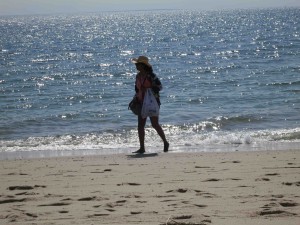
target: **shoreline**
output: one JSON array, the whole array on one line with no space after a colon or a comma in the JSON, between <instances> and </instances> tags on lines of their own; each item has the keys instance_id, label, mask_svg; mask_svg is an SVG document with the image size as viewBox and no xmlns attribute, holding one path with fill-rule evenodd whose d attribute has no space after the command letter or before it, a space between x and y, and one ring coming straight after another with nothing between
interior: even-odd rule
<instances>
[{"instance_id":1,"label":"shoreline","mask_svg":"<svg viewBox=\"0 0 300 225\"><path fill-rule=\"evenodd\" d=\"M300 197L299 191L300 185L299 173L300 169L300 150L286 150L284 151L227 152L209 153L202 152L194 153L151 153L140 156L121 154L58 157L17 160L1 160L0 209L0 224L131 224L177 224L200 224L204 225L215 224L239 224L252 225L256 224L277 225L287 224L292 225L299 225Z\"/></svg>"},{"instance_id":2,"label":"shoreline","mask_svg":"<svg viewBox=\"0 0 300 225\"><path fill-rule=\"evenodd\" d=\"M235 144L227 145L217 144L189 146L171 146L169 153L173 154L182 153L189 153L193 154L202 153L217 153L222 152L226 153L239 152L248 152L271 151L279 151L300 150L300 142L271 142L269 143L258 143L250 145L241 144L233 145ZM27 159L31 159L65 157L95 156L115 155L130 154L137 149L131 147L125 148L111 148L107 149L103 148L99 149L85 149L63 150L39 150L17 151L0 152L0 162L4 160ZM157 147L150 146L146 149L146 153L162 153L161 149L157 150Z\"/></svg>"}]
</instances>

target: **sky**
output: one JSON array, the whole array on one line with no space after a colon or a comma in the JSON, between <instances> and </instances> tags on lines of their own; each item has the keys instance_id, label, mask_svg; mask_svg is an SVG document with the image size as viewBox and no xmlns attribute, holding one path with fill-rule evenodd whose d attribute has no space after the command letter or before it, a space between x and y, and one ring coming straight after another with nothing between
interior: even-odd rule
<instances>
[{"instance_id":1,"label":"sky","mask_svg":"<svg viewBox=\"0 0 300 225\"><path fill-rule=\"evenodd\" d=\"M0 15L15 15L38 14L69 13L94 12L109 11L142 10L165 9L183 9L206 10L232 9L253 8L295 7L300 7L300 0L0 0Z\"/></svg>"}]
</instances>

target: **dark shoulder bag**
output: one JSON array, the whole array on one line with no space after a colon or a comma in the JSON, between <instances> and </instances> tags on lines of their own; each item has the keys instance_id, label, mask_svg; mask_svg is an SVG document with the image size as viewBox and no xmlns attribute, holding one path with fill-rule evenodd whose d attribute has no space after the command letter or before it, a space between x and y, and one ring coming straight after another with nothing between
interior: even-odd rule
<instances>
[{"instance_id":1,"label":"dark shoulder bag","mask_svg":"<svg viewBox=\"0 0 300 225\"><path fill-rule=\"evenodd\" d=\"M140 102L139 102L137 97L135 95L129 104L128 107L129 111L130 109L135 115L139 116L137 115L141 115L142 106Z\"/></svg>"}]
</instances>

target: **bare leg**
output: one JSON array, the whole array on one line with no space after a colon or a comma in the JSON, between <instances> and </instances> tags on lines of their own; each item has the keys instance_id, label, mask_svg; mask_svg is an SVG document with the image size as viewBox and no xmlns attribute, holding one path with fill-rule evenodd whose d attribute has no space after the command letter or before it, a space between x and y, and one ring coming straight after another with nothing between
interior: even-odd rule
<instances>
[{"instance_id":1,"label":"bare leg","mask_svg":"<svg viewBox=\"0 0 300 225\"><path fill-rule=\"evenodd\" d=\"M160 136L164 143L164 151L167 152L169 147L169 144L166 138L163 130L159 123L159 118L157 117L152 117L151 118L150 117L151 123L153 127L157 132L159 136Z\"/></svg>"},{"instance_id":2,"label":"bare leg","mask_svg":"<svg viewBox=\"0 0 300 225\"><path fill-rule=\"evenodd\" d=\"M138 131L140 146L140 150L145 150L144 140L145 138L145 127L147 118L142 118L139 114L138 119Z\"/></svg>"}]
</instances>

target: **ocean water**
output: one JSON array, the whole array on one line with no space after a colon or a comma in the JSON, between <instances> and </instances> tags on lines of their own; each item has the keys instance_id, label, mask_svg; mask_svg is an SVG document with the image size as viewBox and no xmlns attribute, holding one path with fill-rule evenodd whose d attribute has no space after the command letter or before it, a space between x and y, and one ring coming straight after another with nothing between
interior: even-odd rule
<instances>
[{"instance_id":1,"label":"ocean water","mask_svg":"<svg viewBox=\"0 0 300 225\"><path fill-rule=\"evenodd\" d=\"M148 56L155 72L162 82L160 122L171 145L170 150L176 152L203 151L226 151L300 149L300 8L287 8L281 9L216 11L199 12L191 11L108 12L95 14L26 16L12 16L0 17L0 150L3 159L12 155L16 157L34 156L127 153L139 148L137 133L137 118L126 108L134 93L135 67L129 59L142 55ZM163 147L160 139L148 122L146 129L146 150L150 152L161 152Z\"/></svg>"}]
</instances>

